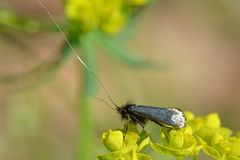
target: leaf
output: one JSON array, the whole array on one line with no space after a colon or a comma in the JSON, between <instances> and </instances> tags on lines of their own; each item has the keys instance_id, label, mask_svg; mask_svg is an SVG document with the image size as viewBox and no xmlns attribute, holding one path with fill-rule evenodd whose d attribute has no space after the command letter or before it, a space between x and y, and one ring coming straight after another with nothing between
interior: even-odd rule
<instances>
[{"instance_id":1,"label":"leaf","mask_svg":"<svg viewBox=\"0 0 240 160\"><path fill-rule=\"evenodd\" d=\"M231 155L232 156L229 156L225 159L230 160L240 160L240 157L235 156Z\"/></svg>"},{"instance_id":2,"label":"leaf","mask_svg":"<svg viewBox=\"0 0 240 160\"><path fill-rule=\"evenodd\" d=\"M203 147L203 152L208 155L214 158L219 160L220 158L221 160L221 156L219 152L215 149L211 147L206 145L206 146Z\"/></svg>"},{"instance_id":3,"label":"leaf","mask_svg":"<svg viewBox=\"0 0 240 160\"><path fill-rule=\"evenodd\" d=\"M116 151L114 152L109 153L102 155L98 155L97 158L99 160L114 160L118 158L121 154L121 152L120 151Z\"/></svg>"},{"instance_id":4,"label":"leaf","mask_svg":"<svg viewBox=\"0 0 240 160\"><path fill-rule=\"evenodd\" d=\"M172 148L156 143L150 143L151 146L153 150L162 154L166 154L177 157L184 157L188 156L192 154L196 146L196 143L193 143L192 146L188 147L190 148L178 149Z\"/></svg>"},{"instance_id":5,"label":"leaf","mask_svg":"<svg viewBox=\"0 0 240 160\"><path fill-rule=\"evenodd\" d=\"M132 53L131 53L125 49L120 45L115 40L105 36L102 34L98 33L98 35L96 32L95 36L98 41L103 47L104 48L106 49L108 54L113 57L122 62L135 67L140 67L153 66L153 64L149 61L144 59L137 56Z\"/></svg>"},{"instance_id":6,"label":"leaf","mask_svg":"<svg viewBox=\"0 0 240 160\"><path fill-rule=\"evenodd\" d=\"M139 152L149 145L150 141L150 137L148 137L145 139L139 144L137 152Z\"/></svg>"},{"instance_id":7,"label":"leaf","mask_svg":"<svg viewBox=\"0 0 240 160\"><path fill-rule=\"evenodd\" d=\"M66 44L64 45L63 45L61 49L60 54L57 58L49 62L42 63L30 69L29 70L17 75L11 75L3 77L0 77L0 83L4 84L5 85L12 85L10 86L16 85L16 88L20 90L22 89L27 90L31 90L36 88L47 83L52 80L61 68L72 55L70 47Z\"/></svg>"},{"instance_id":8,"label":"leaf","mask_svg":"<svg viewBox=\"0 0 240 160\"><path fill-rule=\"evenodd\" d=\"M153 159L149 156L145 154L139 153L137 155L137 159L140 160L151 160Z\"/></svg>"}]
</instances>

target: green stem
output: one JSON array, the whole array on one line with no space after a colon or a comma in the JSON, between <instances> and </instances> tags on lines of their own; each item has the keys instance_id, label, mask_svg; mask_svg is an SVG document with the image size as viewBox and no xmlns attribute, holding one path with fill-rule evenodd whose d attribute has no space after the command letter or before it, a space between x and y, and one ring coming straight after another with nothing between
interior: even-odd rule
<instances>
[{"instance_id":1,"label":"green stem","mask_svg":"<svg viewBox=\"0 0 240 160\"><path fill-rule=\"evenodd\" d=\"M89 97L83 95L80 99L78 108L79 114L79 121L80 125L79 132L78 153L78 159L81 160L90 160L93 158L92 149L93 128L92 112L91 108L90 99Z\"/></svg>"},{"instance_id":2,"label":"green stem","mask_svg":"<svg viewBox=\"0 0 240 160\"><path fill-rule=\"evenodd\" d=\"M93 135L93 126L92 113L90 101L90 97L94 95L95 95L96 90L96 86L94 77L85 69L84 70L84 83L82 95L79 102L79 123L80 127L79 132L79 142L78 159L81 160L92 160L93 158L93 141L92 143ZM90 35L81 35L80 43L84 54L84 61L89 68L93 71L94 71L95 67L95 62L94 51Z\"/></svg>"},{"instance_id":3,"label":"green stem","mask_svg":"<svg viewBox=\"0 0 240 160\"><path fill-rule=\"evenodd\" d=\"M80 42L84 56L84 60L89 69L93 72L95 72L96 64L95 54L94 49L93 42L92 38L90 34L86 34L88 35L82 35L80 41ZM84 68L84 91L85 95L92 96L94 96L96 92L96 79L88 70Z\"/></svg>"},{"instance_id":4,"label":"green stem","mask_svg":"<svg viewBox=\"0 0 240 160\"><path fill-rule=\"evenodd\" d=\"M193 155L192 159L194 160L198 160L198 154L194 155Z\"/></svg>"}]
</instances>

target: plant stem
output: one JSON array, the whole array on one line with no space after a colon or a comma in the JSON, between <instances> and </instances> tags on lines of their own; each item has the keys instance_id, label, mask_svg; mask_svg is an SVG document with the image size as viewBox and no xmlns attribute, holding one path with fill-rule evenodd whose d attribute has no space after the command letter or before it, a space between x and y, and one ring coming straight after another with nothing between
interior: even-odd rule
<instances>
[{"instance_id":1,"label":"plant stem","mask_svg":"<svg viewBox=\"0 0 240 160\"><path fill-rule=\"evenodd\" d=\"M92 114L90 102L90 98L84 95L80 97L78 109L79 107L79 126L80 124L79 133L78 152L78 159L81 160L90 160L93 158L92 155L92 147L93 129Z\"/></svg>"},{"instance_id":2,"label":"plant stem","mask_svg":"<svg viewBox=\"0 0 240 160\"><path fill-rule=\"evenodd\" d=\"M84 70L84 82L83 91L80 97L79 104L78 109L79 107L79 126L80 124L79 133L79 141L78 145L79 145L78 155L78 159L81 160L92 160L93 158L93 141L92 143L93 135L93 126L92 113L90 99L91 96L95 95L96 91L96 85L94 77L85 69ZM95 66L95 58L94 49L92 44L91 37L90 35L81 35L80 43L84 54L84 61L89 68L94 72Z\"/></svg>"},{"instance_id":3,"label":"plant stem","mask_svg":"<svg viewBox=\"0 0 240 160\"><path fill-rule=\"evenodd\" d=\"M195 155L194 154L192 159L194 160L198 160L198 154Z\"/></svg>"}]
</instances>

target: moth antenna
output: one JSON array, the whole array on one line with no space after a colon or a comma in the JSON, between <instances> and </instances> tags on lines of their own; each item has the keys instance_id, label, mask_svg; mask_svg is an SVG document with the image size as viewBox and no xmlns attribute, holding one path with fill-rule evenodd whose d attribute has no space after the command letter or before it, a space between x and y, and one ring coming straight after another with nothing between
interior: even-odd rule
<instances>
[{"instance_id":1,"label":"moth antenna","mask_svg":"<svg viewBox=\"0 0 240 160\"><path fill-rule=\"evenodd\" d=\"M94 98L98 99L98 100L103 102L104 103L110 108L113 110L117 110L114 108L103 99L96 96L94 96Z\"/></svg>"},{"instance_id":2,"label":"moth antenna","mask_svg":"<svg viewBox=\"0 0 240 160\"><path fill-rule=\"evenodd\" d=\"M102 82L99 78L85 63L80 57L72 46L68 39L64 33L61 28L58 24L55 19L52 15L47 7L42 1L43 0L37 0L39 3L43 8L51 19L54 24L55 24L57 28L60 32L62 36L67 43L70 48L78 60L85 68L88 71L95 77L100 84L106 94L108 98L111 102L116 108L120 108L119 107L113 100L107 90L104 86ZM97 98L97 99L101 100L98 98ZM108 106L110 106L109 103Z\"/></svg>"}]
</instances>

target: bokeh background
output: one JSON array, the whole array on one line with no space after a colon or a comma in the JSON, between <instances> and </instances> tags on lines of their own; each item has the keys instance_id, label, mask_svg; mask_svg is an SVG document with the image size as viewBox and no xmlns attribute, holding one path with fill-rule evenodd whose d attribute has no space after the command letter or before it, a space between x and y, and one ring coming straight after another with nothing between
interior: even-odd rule
<instances>
[{"instance_id":1,"label":"bokeh background","mask_svg":"<svg viewBox=\"0 0 240 160\"><path fill-rule=\"evenodd\" d=\"M97 46L97 74L117 104L123 104L127 101L153 106L176 107L191 111L198 115L203 115L213 111L220 114L223 125L235 130L239 130L240 96L240 2L236 0L214 0L210 1L204 0L191 1L187 0L181 1L175 0L165 1L159 0L143 10L136 20L132 35L126 41L126 47L140 56L163 65L159 68L134 68L109 57L102 48ZM59 49L64 42L62 36L57 32L51 32L46 30L30 33L12 29L4 30L0 28L0 159L8 160L23 159L46 159L71 160L76 159L76 144L79 129L78 120L79 116L76 104L80 98L79 94L83 84L82 74L84 69L74 56L54 74L50 75L43 81L39 79L48 74L48 66L28 76L23 76L33 68L40 65L48 65L56 59ZM94 120L94 153L88 153L94 155L105 151L100 141L102 132L109 129L121 128L122 124L119 115L110 109L99 100L92 98L92 116ZM34 19L49 18L36 0L0 0L0 8L8 9L26 17ZM64 14L62 4L56 0L44 0L46 4L54 16L60 21ZM108 100L102 88L98 85L97 97ZM150 124L146 127L153 131L159 126Z\"/></svg>"}]
</instances>

